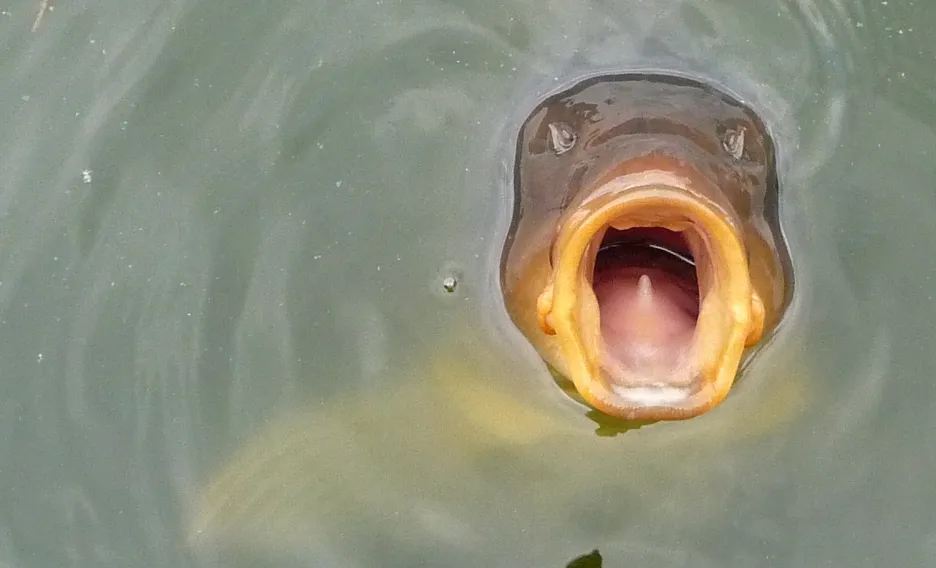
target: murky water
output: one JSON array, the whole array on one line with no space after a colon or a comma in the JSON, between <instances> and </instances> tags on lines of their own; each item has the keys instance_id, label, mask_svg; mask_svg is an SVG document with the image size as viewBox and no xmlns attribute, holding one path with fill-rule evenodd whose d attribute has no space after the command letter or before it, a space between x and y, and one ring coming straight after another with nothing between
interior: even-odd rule
<instances>
[{"instance_id":1,"label":"murky water","mask_svg":"<svg viewBox=\"0 0 936 568\"><path fill-rule=\"evenodd\" d=\"M936 555L936 462L935 261L929 249L936 236L936 8L928 2L809 0L460 2L371 0L366 2L59 1L31 33L39 1L0 4L0 499L0 566L561 566L598 548L606 566L924 566ZM716 83L752 105L769 122L779 146L783 222L793 253L797 286L793 307L774 340L757 354L726 404L700 418L611 437L561 392L503 311L496 273L512 200L513 136L529 109L546 95L591 73L671 69ZM205 494L214 491L238 497L230 507L207 510Z\"/></svg>"}]
</instances>

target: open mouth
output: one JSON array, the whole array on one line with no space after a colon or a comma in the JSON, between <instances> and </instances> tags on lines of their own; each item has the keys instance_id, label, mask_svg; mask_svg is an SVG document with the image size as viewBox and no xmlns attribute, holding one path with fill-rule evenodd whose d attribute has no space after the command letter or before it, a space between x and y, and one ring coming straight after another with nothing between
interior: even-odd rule
<instances>
[{"instance_id":1,"label":"open mouth","mask_svg":"<svg viewBox=\"0 0 936 568\"><path fill-rule=\"evenodd\" d=\"M564 222L557 237L554 283L540 297L538 308L545 331L555 333L569 367L568 375L584 398L599 410L626 419L679 419L701 414L722 400L732 385L745 344L759 339L763 316L762 303L752 291L745 253L735 228L718 207L675 185L628 186L628 179L608 183L606 190Z\"/></svg>"},{"instance_id":2,"label":"open mouth","mask_svg":"<svg viewBox=\"0 0 936 568\"><path fill-rule=\"evenodd\" d=\"M646 387L684 389L693 382L691 349L698 321L700 306L699 282L691 246L686 233L657 227L638 227L621 230L610 227L601 236L592 274L592 288L599 307L600 334L603 345L602 367L613 383L634 388Z\"/></svg>"}]
</instances>

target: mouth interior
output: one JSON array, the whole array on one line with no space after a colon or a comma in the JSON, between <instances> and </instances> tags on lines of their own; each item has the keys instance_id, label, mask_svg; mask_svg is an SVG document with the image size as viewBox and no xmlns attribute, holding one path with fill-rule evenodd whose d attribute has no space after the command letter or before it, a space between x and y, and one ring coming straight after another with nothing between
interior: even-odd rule
<instances>
[{"instance_id":1,"label":"mouth interior","mask_svg":"<svg viewBox=\"0 0 936 568\"><path fill-rule=\"evenodd\" d=\"M691 366L693 345L700 309L700 286L691 244L686 232L656 227L637 227L621 230L609 227L601 239L592 274L592 286L599 308L601 338L604 344L603 365L612 384L630 388L687 388L694 380Z\"/></svg>"}]
</instances>

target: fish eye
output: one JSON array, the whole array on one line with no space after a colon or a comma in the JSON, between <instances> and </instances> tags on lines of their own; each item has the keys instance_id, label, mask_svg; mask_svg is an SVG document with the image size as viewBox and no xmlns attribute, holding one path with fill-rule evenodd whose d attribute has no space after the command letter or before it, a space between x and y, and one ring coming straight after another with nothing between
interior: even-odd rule
<instances>
[{"instance_id":1,"label":"fish eye","mask_svg":"<svg viewBox=\"0 0 936 568\"><path fill-rule=\"evenodd\" d=\"M559 122L548 123L549 137L550 145L554 152L558 155L564 154L573 148L578 138L577 134L566 124Z\"/></svg>"},{"instance_id":2,"label":"fish eye","mask_svg":"<svg viewBox=\"0 0 936 568\"><path fill-rule=\"evenodd\" d=\"M758 163L764 160L764 152L755 128L741 121L732 121L720 124L717 128L717 135L724 151L737 161L752 162Z\"/></svg>"}]
</instances>

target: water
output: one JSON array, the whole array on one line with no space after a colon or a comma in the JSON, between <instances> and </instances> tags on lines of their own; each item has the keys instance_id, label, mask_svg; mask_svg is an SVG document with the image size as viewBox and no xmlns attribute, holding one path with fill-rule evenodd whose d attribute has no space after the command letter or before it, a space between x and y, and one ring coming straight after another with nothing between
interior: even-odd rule
<instances>
[{"instance_id":1,"label":"water","mask_svg":"<svg viewBox=\"0 0 936 568\"><path fill-rule=\"evenodd\" d=\"M936 10L926 2L793 1L515 2L102 2L60 1L31 33L39 2L20 0L0 6L0 428L0 566L461 566L561 566L598 548L607 566L924 566L936 555L933 361L936 265L928 247L936 238ZM507 320L496 289L496 270L509 213L515 128L539 99L587 74L669 68L716 83L757 108L778 142L784 223L794 259L798 287L787 321L753 361L727 403L705 417L613 436L566 399ZM260 448L287 448L237 491L250 506L226 515L222 538L198 540L191 535L205 488L259 432L268 432Z\"/></svg>"}]
</instances>

